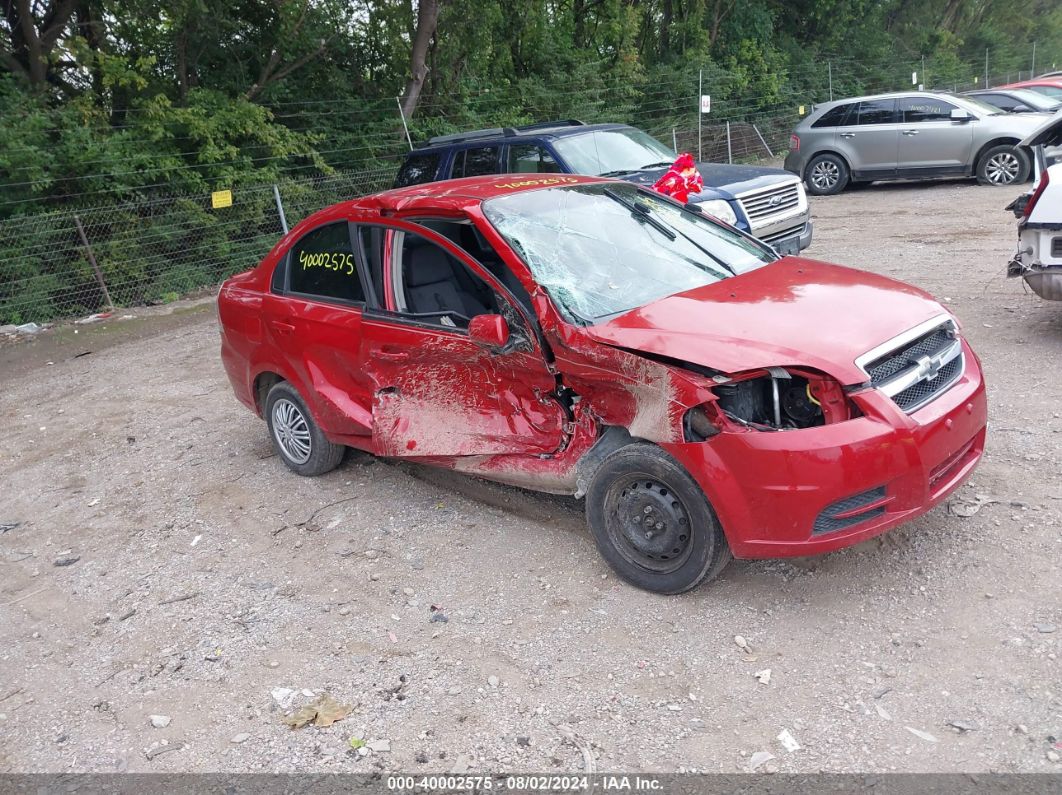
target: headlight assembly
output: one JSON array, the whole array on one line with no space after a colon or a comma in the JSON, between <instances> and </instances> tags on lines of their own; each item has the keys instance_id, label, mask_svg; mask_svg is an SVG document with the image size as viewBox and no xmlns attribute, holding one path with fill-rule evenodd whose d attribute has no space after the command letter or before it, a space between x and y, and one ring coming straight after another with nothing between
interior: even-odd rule
<instances>
[{"instance_id":1,"label":"headlight assembly","mask_svg":"<svg viewBox=\"0 0 1062 795\"><path fill-rule=\"evenodd\" d=\"M720 220L728 224L732 225L736 223L737 217L734 211L728 202L724 200L708 200L697 204L703 212Z\"/></svg>"}]
</instances>

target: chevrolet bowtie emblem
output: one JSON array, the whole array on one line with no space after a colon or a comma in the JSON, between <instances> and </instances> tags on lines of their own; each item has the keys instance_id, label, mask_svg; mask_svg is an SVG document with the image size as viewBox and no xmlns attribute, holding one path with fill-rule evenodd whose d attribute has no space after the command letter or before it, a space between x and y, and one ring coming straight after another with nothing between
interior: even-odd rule
<instances>
[{"instance_id":1,"label":"chevrolet bowtie emblem","mask_svg":"<svg viewBox=\"0 0 1062 795\"><path fill-rule=\"evenodd\" d=\"M930 381L935 379L944 365L939 357L920 357L917 362L917 371L920 379Z\"/></svg>"}]
</instances>

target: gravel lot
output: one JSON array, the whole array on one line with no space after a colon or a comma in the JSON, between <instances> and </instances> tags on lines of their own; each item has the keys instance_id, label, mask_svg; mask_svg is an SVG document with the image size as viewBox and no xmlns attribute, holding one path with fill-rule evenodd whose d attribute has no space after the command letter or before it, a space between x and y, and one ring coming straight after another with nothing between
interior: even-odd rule
<instances>
[{"instance_id":1,"label":"gravel lot","mask_svg":"<svg viewBox=\"0 0 1062 795\"><path fill-rule=\"evenodd\" d=\"M1062 481L1059 451L1062 440L1062 306L1045 303L1002 276L1015 241L1014 219L1001 209L1017 191L952 184L877 186L815 201L816 239L808 254L907 280L930 290L957 312L987 371L992 417L987 458L950 507L854 549L810 560L735 563L714 583L681 597L658 597L630 588L608 573L584 525L580 504L351 453L342 468L317 480L293 477L272 453L263 425L234 400L222 370L214 314L209 303L172 316L43 334L33 342L1 349L0 522L22 523L0 535L0 771L579 771L744 771L757 751L774 754L760 771L1062 771L1052 744L1062 735ZM281 718L324 692L354 711L331 727L290 729ZM777 738L786 728L801 747L788 752ZM430 621L437 604L449 621ZM353 750L351 737L373 746Z\"/></svg>"}]
</instances>

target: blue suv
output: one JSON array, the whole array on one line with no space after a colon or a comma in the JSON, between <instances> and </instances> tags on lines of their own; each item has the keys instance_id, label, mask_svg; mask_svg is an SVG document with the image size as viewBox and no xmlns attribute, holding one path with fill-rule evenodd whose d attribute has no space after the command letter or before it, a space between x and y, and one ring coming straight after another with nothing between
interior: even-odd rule
<instances>
[{"instance_id":1,"label":"blue suv","mask_svg":"<svg viewBox=\"0 0 1062 795\"><path fill-rule=\"evenodd\" d=\"M424 145L409 152L395 179L394 188L448 179L491 174L569 173L613 177L651 186L677 157L676 153L643 131L623 124L585 124L574 119L516 127L497 128L433 137ZM810 245L813 229L806 195L800 178L782 169L740 165L698 163L705 189L689 200L700 205L704 211L772 245L780 254L795 254Z\"/></svg>"}]
</instances>

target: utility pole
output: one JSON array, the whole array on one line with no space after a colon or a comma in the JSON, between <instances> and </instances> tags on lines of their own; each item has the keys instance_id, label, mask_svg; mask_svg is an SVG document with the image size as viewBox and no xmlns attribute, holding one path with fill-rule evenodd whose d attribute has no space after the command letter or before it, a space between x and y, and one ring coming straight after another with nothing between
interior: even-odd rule
<instances>
[{"instance_id":1,"label":"utility pole","mask_svg":"<svg viewBox=\"0 0 1062 795\"><path fill-rule=\"evenodd\" d=\"M986 47L985 58L985 82L984 84L986 89L990 87L989 84L989 49L990 48Z\"/></svg>"},{"instance_id":2,"label":"utility pole","mask_svg":"<svg viewBox=\"0 0 1062 795\"><path fill-rule=\"evenodd\" d=\"M698 131L698 162L703 162L702 143L702 124L701 99L703 95L703 68L699 72L699 86L696 109L697 107Z\"/></svg>"},{"instance_id":3,"label":"utility pole","mask_svg":"<svg viewBox=\"0 0 1062 795\"><path fill-rule=\"evenodd\" d=\"M833 100L833 95L832 72L832 62L828 61L829 91L829 98L832 103Z\"/></svg>"},{"instance_id":4,"label":"utility pole","mask_svg":"<svg viewBox=\"0 0 1062 795\"><path fill-rule=\"evenodd\" d=\"M930 89L930 84L926 76L925 62L925 58L924 53L921 57L921 75L922 79L921 81L927 88L927 90Z\"/></svg>"},{"instance_id":5,"label":"utility pole","mask_svg":"<svg viewBox=\"0 0 1062 795\"><path fill-rule=\"evenodd\" d=\"M1030 78L1035 77L1036 67L1035 69L1036 57L1036 48L1037 42L1035 40L1032 47L1032 54L1031 69Z\"/></svg>"}]
</instances>

